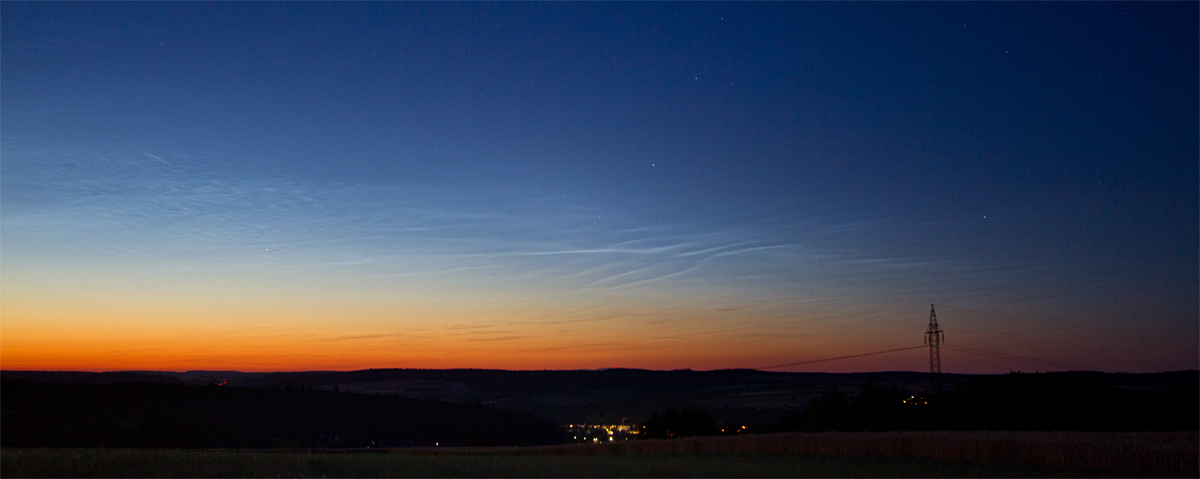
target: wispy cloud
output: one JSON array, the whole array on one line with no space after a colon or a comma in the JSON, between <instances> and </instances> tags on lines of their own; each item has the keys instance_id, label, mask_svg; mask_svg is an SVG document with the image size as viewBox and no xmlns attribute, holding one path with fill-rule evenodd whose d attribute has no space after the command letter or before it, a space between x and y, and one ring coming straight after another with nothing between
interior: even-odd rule
<instances>
[{"instance_id":1,"label":"wispy cloud","mask_svg":"<svg viewBox=\"0 0 1200 479\"><path fill-rule=\"evenodd\" d=\"M832 281L837 277L818 277L823 270L855 268L864 273L942 267L961 260L934 256L890 256L884 247L874 255L860 247L881 229L897 227L884 219L849 221L776 212L724 223L719 229L682 220L672 222L584 204L583 198L530 195L512 191L322 183L268 175L249 169L213 169L210 165L227 163L113 144L40 147L19 143L6 147L5 232L10 251L37 250L46 240L91 263L112 261L149 270L213 269L246 264L291 275L299 268L343 273L384 286L391 280L418 280L438 285L491 283L535 290L551 284L559 292L614 292L657 287L683 294L762 284L789 285Z\"/></svg>"},{"instance_id":2,"label":"wispy cloud","mask_svg":"<svg viewBox=\"0 0 1200 479\"><path fill-rule=\"evenodd\" d=\"M619 210L588 203L587 196L537 195L514 190L318 182L114 142L48 146L16 141L4 144L5 164L2 213L6 288L37 274L67 276L140 295L171 288L176 295L210 294L217 302L237 297L270 299L286 305L284 293L319 303L333 313L374 305L391 312L359 334L310 336L308 341L367 345L397 340L412 344L432 344L449 339L503 345L512 355L573 351L643 351L655 344L730 338L801 338L816 333L802 328L871 324L883 329L908 327L877 311L898 304L919 320L918 304L936 300L975 304L997 301L1042 284L1046 264L994 255L1004 248L980 251L970 239L951 237L932 244L924 235L931 230L952 231L952 225L910 219L813 214L788 204L713 223L677 215ZM590 337L637 330L638 340L596 341ZM1104 289L1114 278L1077 278L1075 285ZM551 338L566 339L562 346L528 346Z\"/></svg>"}]
</instances>

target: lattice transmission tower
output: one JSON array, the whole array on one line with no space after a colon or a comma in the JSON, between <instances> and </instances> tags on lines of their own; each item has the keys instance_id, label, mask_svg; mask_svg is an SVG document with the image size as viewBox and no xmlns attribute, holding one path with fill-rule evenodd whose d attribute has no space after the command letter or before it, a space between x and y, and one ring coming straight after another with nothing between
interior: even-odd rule
<instances>
[{"instance_id":1,"label":"lattice transmission tower","mask_svg":"<svg viewBox=\"0 0 1200 479\"><path fill-rule=\"evenodd\" d=\"M931 383L936 388L940 388L941 378L940 343L945 340L943 333L938 324L935 309L932 303L928 328L925 334L925 343L929 346L930 356L930 363Z\"/></svg>"}]
</instances>

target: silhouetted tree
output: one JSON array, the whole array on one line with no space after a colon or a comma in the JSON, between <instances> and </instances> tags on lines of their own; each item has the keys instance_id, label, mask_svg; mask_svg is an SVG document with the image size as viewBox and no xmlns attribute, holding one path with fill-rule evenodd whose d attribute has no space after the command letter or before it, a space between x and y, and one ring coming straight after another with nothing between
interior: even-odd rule
<instances>
[{"instance_id":1,"label":"silhouetted tree","mask_svg":"<svg viewBox=\"0 0 1200 479\"><path fill-rule=\"evenodd\" d=\"M850 398L836 388L808 402L807 410L781 418L773 428L777 431L876 431L899 430L1042 430L1087 431L1159 431L1200 429L1200 386L1177 387L1170 391L1144 391L1116 388L1095 380L1076 379L1065 373L1028 374L1014 373L1001 376L982 376L957 384L953 390L912 394L894 385L884 387L868 382L862 385L859 395Z\"/></svg>"},{"instance_id":2,"label":"silhouetted tree","mask_svg":"<svg viewBox=\"0 0 1200 479\"><path fill-rule=\"evenodd\" d=\"M559 425L526 414L439 401L275 387L269 389L141 383L89 384L52 384L2 379L4 418L0 425L0 447L142 447L175 448L247 447L366 447L445 444L474 445L531 445L561 443L567 439Z\"/></svg>"},{"instance_id":3,"label":"silhouetted tree","mask_svg":"<svg viewBox=\"0 0 1200 479\"><path fill-rule=\"evenodd\" d=\"M662 413L654 412L650 419L641 425L641 434L646 438L668 438L694 436L706 436L719 434L720 430L714 418L706 411L694 408L684 409L681 413L673 408L668 408Z\"/></svg>"}]
</instances>

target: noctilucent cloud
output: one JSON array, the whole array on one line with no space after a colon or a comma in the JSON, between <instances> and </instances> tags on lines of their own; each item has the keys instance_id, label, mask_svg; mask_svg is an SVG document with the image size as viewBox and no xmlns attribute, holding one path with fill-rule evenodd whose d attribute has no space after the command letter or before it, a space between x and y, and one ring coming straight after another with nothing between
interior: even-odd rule
<instances>
[{"instance_id":1,"label":"noctilucent cloud","mask_svg":"<svg viewBox=\"0 0 1200 479\"><path fill-rule=\"evenodd\" d=\"M1197 3L241 3L2 3L0 187L0 359L5 369L126 370L339 370L377 367L551 369L626 367L662 369L767 368L797 371L928 370L928 351L917 349L823 362L819 360L921 345L932 303L946 335L942 369L951 373L1084 369L1141 372L1197 368L1200 355L1200 196L1200 59Z\"/></svg>"}]
</instances>

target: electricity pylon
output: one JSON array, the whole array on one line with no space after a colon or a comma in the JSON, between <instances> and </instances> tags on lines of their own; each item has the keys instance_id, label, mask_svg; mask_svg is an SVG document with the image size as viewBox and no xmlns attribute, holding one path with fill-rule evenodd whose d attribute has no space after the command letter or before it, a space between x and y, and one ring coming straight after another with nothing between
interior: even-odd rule
<instances>
[{"instance_id":1,"label":"electricity pylon","mask_svg":"<svg viewBox=\"0 0 1200 479\"><path fill-rule=\"evenodd\" d=\"M927 332L925 334L925 343L929 345L930 361L931 385L936 388L940 388L941 380L940 344L944 339L943 332L938 325L933 303L931 309L930 319Z\"/></svg>"}]
</instances>

